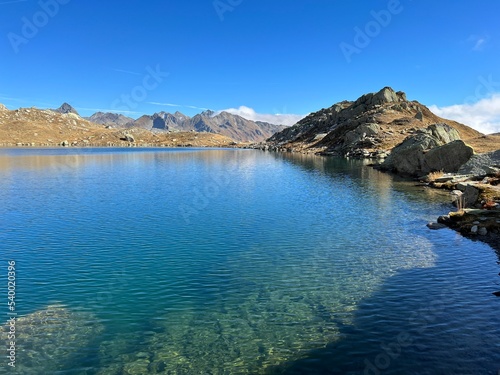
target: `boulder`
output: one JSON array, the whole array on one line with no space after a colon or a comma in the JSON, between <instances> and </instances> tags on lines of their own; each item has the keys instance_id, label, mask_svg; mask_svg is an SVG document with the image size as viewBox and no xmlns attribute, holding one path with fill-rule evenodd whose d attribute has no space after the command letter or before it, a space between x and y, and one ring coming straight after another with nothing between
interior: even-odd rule
<instances>
[{"instance_id":1,"label":"boulder","mask_svg":"<svg viewBox=\"0 0 500 375\"><path fill-rule=\"evenodd\" d=\"M135 137L134 139L133 135L129 134L124 134L124 135L122 139L128 142L132 142L131 143L135 142Z\"/></svg>"},{"instance_id":2,"label":"boulder","mask_svg":"<svg viewBox=\"0 0 500 375\"><path fill-rule=\"evenodd\" d=\"M64 141L62 141L60 145L64 147L69 147L70 143L66 140Z\"/></svg>"},{"instance_id":3,"label":"boulder","mask_svg":"<svg viewBox=\"0 0 500 375\"><path fill-rule=\"evenodd\" d=\"M488 234L487 228L483 227L481 227L480 229L479 227L478 233L479 235L484 236Z\"/></svg>"},{"instance_id":4,"label":"boulder","mask_svg":"<svg viewBox=\"0 0 500 375\"><path fill-rule=\"evenodd\" d=\"M466 154L470 152L469 147L458 143L441 151L434 151L427 162L427 155L431 149L442 146L454 141L461 140L457 130L445 124L433 124L425 129L417 131L416 134L409 136L400 144L394 148L389 156L381 166L382 169L389 170L402 174L411 175L421 175L426 174L432 171L442 170L446 172L453 172L453 170L446 170L446 167L456 167L450 162L446 163L449 157L444 158L443 155L447 152L451 152L456 149L460 149L461 153Z\"/></svg>"},{"instance_id":5,"label":"boulder","mask_svg":"<svg viewBox=\"0 0 500 375\"><path fill-rule=\"evenodd\" d=\"M489 153L480 154L476 154L459 169L458 173L466 175L484 176L491 172L500 166L500 149Z\"/></svg>"},{"instance_id":6,"label":"boulder","mask_svg":"<svg viewBox=\"0 0 500 375\"><path fill-rule=\"evenodd\" d=\"M441 146L431 149L425 154L424 163L422 166L422 172L427 173L434 171L442 171L448 173L453 173L458 171L460 167L468 161L474 155L474 150L469 146L460 140L456 140Z\"/></svg>"},{"instance_id":7,"label":"boulder","mask_svg":"<svg viewBox=\"0 0 500 375\"><path fill-rule=\"evenodd\" d=\"M447 225L440 223L431 222L427 224L427 227L432 230L438 230L442 229L447 228Z\"/></svg>"}]
</instances>

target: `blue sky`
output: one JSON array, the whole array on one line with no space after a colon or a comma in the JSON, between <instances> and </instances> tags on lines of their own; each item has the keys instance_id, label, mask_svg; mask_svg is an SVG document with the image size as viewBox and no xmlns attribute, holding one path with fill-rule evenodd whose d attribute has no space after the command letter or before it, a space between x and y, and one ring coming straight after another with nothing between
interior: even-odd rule
<instances>
[{"instance_id":1,"label":"blue sky","mask_svg":"<svg viewBox=\"0 0 500 375\"><path fill-rule=\"evenodd\" d=\"M99 110L117 111L135 117L164 110L192 115L206 108L217 111L228 109L248 116L273 120L275 114L288 115L277 119L290 122L298 117L346 99L353 100L367 92L377 91L386 85L406 92L408 97L430 106L440 114L467 119L472 126L490 131L500 131L500 3L496 0L474 2L462 0L446 1L415 0L365 1L303 0L288 1L256 0L199 0L189 1L167 0L130 1L34 0L0 0L0 102L12 109L24 106L57 107L63 102L71 103L84 116Z\"/></svg>"}]
</instances>

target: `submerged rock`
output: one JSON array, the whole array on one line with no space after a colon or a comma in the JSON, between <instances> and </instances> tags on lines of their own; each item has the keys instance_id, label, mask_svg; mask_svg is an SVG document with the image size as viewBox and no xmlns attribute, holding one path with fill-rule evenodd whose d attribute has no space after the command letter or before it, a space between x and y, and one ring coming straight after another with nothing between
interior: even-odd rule
<instances>
[{"instance_id":1,"label":"submerged rock","mask_svg":"<svg viewBox=\"0 0 500 375\"><path fill-rule=\"evenodd\" d=\"M90 342L95 339L103 329L102 325L96 323L95 317L91 313L75 312L61 305L52 305L44 309L18 318L16 322L16 373L25 374L49 374L70 369L74 358L83 352L82 350L88 349ZM7 342L9 326L5 323L0 332L1 342Z\"/></svg>"}]
</instances>

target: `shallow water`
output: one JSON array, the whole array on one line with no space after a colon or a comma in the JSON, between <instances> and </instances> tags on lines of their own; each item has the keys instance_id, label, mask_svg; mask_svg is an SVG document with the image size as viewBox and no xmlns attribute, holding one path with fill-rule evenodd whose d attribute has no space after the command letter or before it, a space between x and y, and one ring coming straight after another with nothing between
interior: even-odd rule
<instances>
[{"instance_id":1,"label":"shallow water","mask_svg":"<svg viewBox=\"0 0 500 375\"><path fill-rule=\"evenodd\" d=\"M497 256L487 245L466 240L450 230L430 231L424 225L452 209L447 196L378 172L355 161L244 150L150 150L97 149L0 150L0 260L5 261L1 273L6 278L7 259L17 261L17 311L21 316L17 331L27 333L18 339L16 374L266 374L365 374L496 374L500 367L500 300L491 294L499 288ZM43 323L39 316L50 316L52 324ZM3 282L0 296L6 301L7 292Z\"/></svg>"}]
</instances>

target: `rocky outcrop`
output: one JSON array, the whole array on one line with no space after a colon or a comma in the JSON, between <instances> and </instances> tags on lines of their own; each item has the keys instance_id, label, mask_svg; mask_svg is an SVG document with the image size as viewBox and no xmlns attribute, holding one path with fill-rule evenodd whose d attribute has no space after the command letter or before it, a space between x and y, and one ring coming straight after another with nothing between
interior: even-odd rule
<instances>
[{"instance_id":1,"label":"rocky outcrop","mask_svg":"<svg viewBox=\"0 0 500 375\"><path fill-rule=\"evenodd\" d=\"M7 111L8 110L6 106L0 103L0 111Z\"/></svg>"},{"instance_id":2,"label":"rocky outcrop","mask_svg":"<svg viewBox=\"0 0 500 375\"><path fill-rule=\"evenodd\" d=\"M452 212L447 215L440 216L437 223L441 223L459 232L466 237L480 240L487 243L493 248L498 251L500 251L500 210L496 209L491 210L477 209L471 208L456 212Z\"/></svg>"},{"instance_id":3,"label":"rocky outcrop","mask_svg":"<svg viewBox=\"0 0 500 375\"><path fill-rule=\"evenodd\" d=\"M369 147L375 145L377 141L376 138L380 131L380 126L377 124L369 124L363 124L345 134L343 147L346 149L349 148L360 148Z\"/></svg>"},{"instance_id":4,"label":"rocky outcrop","mask_svg":"<svg viewBox=\"0 0 500 375\"><path fill-rule=\"evenodd\" d=\"M456 172L473 154L473 150L462 141L457 130L445 124L434 124L425 129L419 131L414 135L408 137L400 144L394 148L388 158L382 163L381 168L385 170L389 170L400 174L411 175L423 175L433 171Z\"/></svg>"},{"instance_id":5,"label":"rocky outcrop","mask_svg":"<svg viewBox=\"0 0 500 375\"><path fill-rule=\"evenodd\" d=\"M459 174L468 175L484 176L485 175L500 172L500 148L499 150L488 153L474 155L467 163L464 163L458 171Z\"/></svg>"}]
</instances>

